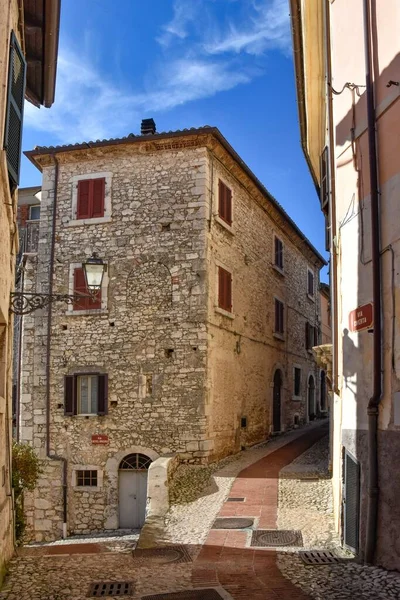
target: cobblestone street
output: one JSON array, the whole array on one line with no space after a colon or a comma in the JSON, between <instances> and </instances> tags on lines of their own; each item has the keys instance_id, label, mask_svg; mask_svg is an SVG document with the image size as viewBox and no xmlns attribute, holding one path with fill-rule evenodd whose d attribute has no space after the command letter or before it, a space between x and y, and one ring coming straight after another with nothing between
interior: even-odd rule
<instances>
[{"instance_id":1,"label":"cobblestone street","mask_svg":"<svg viewBox=\"0 0 400 600\"><path fill-rule=\"evenodd\" d=\"M330 482L327 476L327 425L313 424L301 430L291 432L259 447L244 452L213 472L209 486L202 490L199 482L198 499L184 504L176 489L176 503L171 509L163 536L163 543L175 549L155 552L138 551L132 555L138 536L136 531L125 535L84 538L22 549L10 565L10 572L0 596L0 600L82 600L87 597L91 583L109 581L132 582L132 593L123 596L138 600L152 594L199 589L216 589L224 599L287 600L323 599L328 600L400 598L400 579L396 574L350 562L335 565L314 567L305 565L297 554L299 547L287 547L278 553L270 547L250 546L254 529L280 529L301 531L304 548L337 548L338 540L334 533L330 494ZM212 524L216 518L249 518L255 522L243 530L213 529ZM319 479L300 478L316 470ZM232 501L227 498L245 498L241 501ZM184 484L180 493L186 493Z\"/></svg>"}]
</instances>

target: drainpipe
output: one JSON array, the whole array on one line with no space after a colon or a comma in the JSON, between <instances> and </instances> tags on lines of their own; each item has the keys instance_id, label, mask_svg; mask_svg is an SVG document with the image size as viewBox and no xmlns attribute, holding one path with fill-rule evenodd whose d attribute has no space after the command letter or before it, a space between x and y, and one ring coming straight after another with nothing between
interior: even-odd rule
<instances>
[{"instance_id":1,"label":"drainpipe","mask_svg":"<svg viewBox=\"0 0 400 600\"><path fill-rule=\"evenodd\" d=\"M374 315L373 340L373 393L369 401L367 410L368 418L368 496L367 525L365 551L365 563L372 563L374 558L376 543L379 488L378 467L378 451L377 442L379 407L382 397L382 342L381 319L381 275L380 252L380 218L376 134L375 126L376 122L372 62L371 13L370 0L364 0L365 65L366 71L366 89L370 178L371 210L371 228L372 266Z\"/></svg>"},{"instance_id":2,"label":"drainpipe","mask_svg":"<svg viewBox=\"0 0 400 600\"><path fill-rule=\"evenodd\" d=\"M51 460L63 461L63 538L67 538L67 484L68 468L67 459L51 452L50 435L50 425L51 409L50 405L51 397L50 383L51 367L51 362L50 358L51 350L51 333L52 311L52 303L50 302L48 306L47 332L46 353L46 456ZM52 231L50 255L49 274L49 294L53 294L54 272L55 242L56 234L56 223L58 187L59 163L54 154L55 174L52 227Z\"/></svg>"}]
</instances>

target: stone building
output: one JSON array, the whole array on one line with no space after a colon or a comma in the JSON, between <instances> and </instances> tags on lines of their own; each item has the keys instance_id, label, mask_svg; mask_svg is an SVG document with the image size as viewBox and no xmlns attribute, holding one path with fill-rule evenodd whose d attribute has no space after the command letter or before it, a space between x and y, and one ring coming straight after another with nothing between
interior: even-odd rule
<instances>
[{"instance_id":1,"label":"stone building","mask_svg":"<svg viewBox=\"0 0 400 600\"><path fill-rule=\"evenodd\" d=\"M319 340L319 271L325 261L216 128L209 127L157 134L152 120L142 123L142 135L52 148L38 148L25 154L43 172L38 253L27 257L24 270L24 290L62 294L86 291L81 265L95 251L107 266L100 293L94 298L76 298L72 304L56 303L23 319L19 437L33 445L44 462L44 472L27 514L36 540L53 539L69 533L140 526L144 520L147 492L147 470L152 461L174 452L187 462L207 463L266 439L271 434L306 422L315 415L319 371L310 348Z\"/></svg>"},{"instance_id":2,"label":"stone building","mask_svg":"<svg viewBox=\"0 0 400 600\"><path fill-rule=\"evenodd\" d=\"M10 314L10 294L14 288L15 265L18 251L18 241L16 219L20 165L24 98L36 105L51 106L54 99L55 79L57 56L59 12L59 0L41 2L10 0L0 3L0 135L2 142L0 148L0 584L5 568L5 564L12 554L14 545L14 528L11 475L12 368L13 320Z\"/></svg>"}]
</instances>

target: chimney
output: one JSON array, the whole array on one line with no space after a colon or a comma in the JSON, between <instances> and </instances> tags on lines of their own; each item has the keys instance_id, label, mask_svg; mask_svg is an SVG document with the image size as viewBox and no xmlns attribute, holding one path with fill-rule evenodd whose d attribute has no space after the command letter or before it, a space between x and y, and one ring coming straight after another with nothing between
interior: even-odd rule
<instances>
[{"instance_id":1,"label":"chimney","mask_svg":"<svg viewBox=\"0 0 400 600\"><path fill-rule=\"evenodd\" d=\"M151 118L149 119L143 119L141 123L141 135L151 135L156 133L156 125L153 119Z\"/></svg>"}]
</instances>

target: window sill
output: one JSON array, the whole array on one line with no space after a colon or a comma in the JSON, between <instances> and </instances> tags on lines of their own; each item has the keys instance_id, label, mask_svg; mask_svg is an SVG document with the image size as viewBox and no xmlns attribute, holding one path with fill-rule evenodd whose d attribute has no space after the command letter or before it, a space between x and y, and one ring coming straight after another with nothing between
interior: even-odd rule
<instances>
[{"instance_id":1,"label":"window sill","mask_svg":"<svg viewBox=\"0 0 400 600\"><path fill-rule=\"evenodd\" d=\"M300 396L292 396L292 401L297 402L298 402L302 401L302 397Z\"/></svg>"},{"instance_id":2,"label":"window sill","mask_svg":"<svg viewBox=\"0 0 400 600\"><path fill-rule=\"evenodd\" d=\"M68 311L68 309L65 313L66 316L86 316L107 315L108 313L108 309L103 309L102 307L102 309L80 310L76 310Z\"/></svg>"},{"instance_id":3,"label":"window sill","mask_svg":"<svg viewBox=\"0 0 400 600\"><path fill-rule=\"evenodd\" d=\"M216 306L215 307L215 312L219 313L220 314L233 320L235 317L233 313L221 308L222 307Z\"/></svg>"},{"instance_id":4,"label":"window sill","mask_svg":"<svg viewBox=\"0 0 400 600\"><path fill-rule=\"evenodd\" d=\"M315 297L311 295L308 293L307 292L307 296L309 300L315 303Z\"/></svg>"},{"instance_id":5,"label":"window sill","mask_svg":"<svg viewBox=\"0 0 400 600\"><path fill-rule=\"evenodd\" d=\"M285 337L284 334L278 333L279 332L274 332L273 335L274 338L279 340L281 341L285 341Z\"/></svg>"},{"instance_id":6,"label":"window sill","mask_svg":"<svg viewBox=\"0 0 400 600\"><path fill-rule=\"evenodd\" d=\"M217 214L214 216L215 221L218 223L230 233L233 235L234 235L234 233L232 225L230 225L225 221Z\"/></svg>"},{"instance_id":7,"label":"window sill","mask_svg":"<svg viewBox=\"0 0 400 600\"><path fill-rule=\"evenodd\" d=\"M76 491L81 492L79 491L86 492L101 492L102 490L102 488L98 486L72 486L73 490Z\"/></svg>"},{"instance_id":8,"label":"window sill","mask_svg":"<svg viewBox=\"0 0 400 600\"><path fill-rule=\"evenodd\" d=\"M272 268L278 273L282 276L285 276L285 273L283 269L282 269L278 266L274 264L272 264Z\"/></svg>"},{"instance_id":9,"label":"window sill","mask_svg":"<svg viewBox=\"0 0 400 600\"><path fill-rule=\"evenodd\" d=\"M112 222L112 217L110 216L104 216L106 217L101 217L86 219L78 219L70 220L67 224L66 222L65 227L74 227L86 225L92 225L99 224L108 223Z\"/></svg>"}]
</instances>

